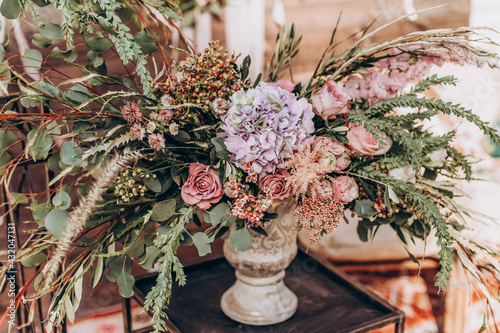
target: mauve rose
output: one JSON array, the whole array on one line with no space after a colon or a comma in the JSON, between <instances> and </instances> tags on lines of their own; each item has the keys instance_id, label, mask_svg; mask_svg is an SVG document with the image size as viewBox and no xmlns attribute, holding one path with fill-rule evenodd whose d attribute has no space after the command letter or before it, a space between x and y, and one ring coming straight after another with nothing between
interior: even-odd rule
<instances>
[{"instance_id":1,"label":"mauve rose","mask_svg":"<svg viewBox=\"0 0 500 333\"><path fill-rule=\"evenodd\" d=\"M188 204L192 205L196 204L200 209L209 209L212 203L217 203L222 197L222 189L217 172L212 167L207 170L207 166L199 163L192 163L189 168L189 176L186 182L182 187L181 192L182 199Z\"/></svg>"},{"instance_id":2,"label":"mauve rose","mask_svg":"<svg viewBox=\"0 0 500 333\"><path fill-rule=\"evenodd\" d=\"M385 133L381 133L379 136L383 139L378 142L375 139L371 133L370 133L362 126L354 124L349 124L350 131L347 132L348 146L353 150L364 155L372 156L381 155L385 154L392 146L392 141Z\"/></svg>"},{"instance_id":3,"label":"mauve rose","mask_svg":"<svg viewBox=\"0 0 500 333\"><path fill-rule=\"evenodd\" d=\"M293 90L296 84L292 81L288 80L279 80L275 83L274 83L276 86L287 91L291 93Z\"/></svg>"},{"instance_id":4,"label":"mauve rose","mask_svg":"<svg viewBox=\"0 0 500 333\"><path fill-rule=\"evenodd\" d=\"M314 91L311 97L312 104L314 113L326 120L327 119L335 119L339 115L345 114L349 113L350 106L348 103L349 99L350 99L346 91L333 80L327 80L324 86Z\"/></svg>"},{"instance_id":5,"label":"mauve rose","mask_svg":"<svg viewBox=\"0 0 500 333\"><path fill-rule=\"evenodd\" d=\"M326 137L320 136L315 138L315 139L311 145L311 149L314 150L319 150L325 153L322 155L328 155L332 154L336 156L340 156L341 155L345 152L345 148L343 144L339 142L328 137Z\"/></svg>"},{"instance_id":6,"label":"mauve rose","mask_svg":"<svg viewBox=\"0 0 500 333\"><path fill-rule=\"evenodd\" d=\"M346 176L340 176L335 178L334 183L334 194L335 198L342 202L344 204L351 202L358 197L358 186L353 178Z\"/></svg>"},{"instance_id":7,"label":"mauve rose","mask_svg":"<svg viewBox=\"0 0 500 333\"><path fill-rule=\"evenodd\" d=\"M276 173L268 175L261 179L258 183L259 188L262 189L265 187L274 189L270 196L271 199L283 200L289 196L291 191L290 186L287 185L287 179L290 175L289 172L283 169L278 169Z\"/></svg>"}]
</instances>

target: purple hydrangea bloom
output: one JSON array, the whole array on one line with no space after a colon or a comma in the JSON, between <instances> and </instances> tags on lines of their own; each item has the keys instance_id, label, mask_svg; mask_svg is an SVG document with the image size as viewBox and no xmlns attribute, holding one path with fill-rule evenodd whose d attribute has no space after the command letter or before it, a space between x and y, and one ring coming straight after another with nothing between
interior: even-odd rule
<instances>
[{"instance_id":1,"label":"purple hydrangea bloom","mask_svg":"<svg viewBox=\"0 0 500 333\"><path fill-rule=\"evenodd\" d=\"M257 173L274 173L278 165L282 163L293 155L298 149L299 144L306 144L314 130L312 106L303 98L297 100L296 96L287 91L269 83L261 83L258 87L237 92L231 96L229 110L222 117L221 133L218 134L223 137L231 158L235 165L245 170L245 164L249 165Z\"/></svg>"}]
</instances>

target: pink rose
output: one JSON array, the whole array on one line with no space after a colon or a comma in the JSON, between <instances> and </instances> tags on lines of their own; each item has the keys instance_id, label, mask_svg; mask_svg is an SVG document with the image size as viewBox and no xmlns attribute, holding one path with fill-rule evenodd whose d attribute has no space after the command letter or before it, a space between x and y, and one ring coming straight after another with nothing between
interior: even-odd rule
<instances>
[{"instance_id":1,"label":"pink rose","mask_svg":"<svg viewBox=\"0 0 500 333\"><path fill-rule=\"evenodd\" d=\"M336 171L337 169L337 160L335 156L333 155L328 155L330 156L320 158L318 161L318 164L323 167L323 168L326 173L330 173Z\"/></svg>"},{"instance_id":2,"label":"pink rose","mask_svg":"<svg viewBox=\"0 0 500 333\"><path fill-rule=\"evenodd\" d=\"M329 155L334 154L332 155L338 156L342 155L345 151L345 148L343 144L339 142L328 137L324 137L320 136L315 138L315 139L311 145L311 149L314 151L315 150L319 150L325 153L322 155Z\"/></svg>"},{"instance_id":3,"label":"pink rose","mask_svg":"<svg viewBox=\"0 0 500 333\"><path fill-rule=\"evenodd\" d=\"M338 170L344 170L350 165L351 161L349 154L347 152L337 157L336 162L336 166Z\"/></svg>"},{"instance_id":4,"label":"pink rose","mask_svg":"<svg viewBox=\"0 0 500 333\"><path fill-rule=\"evenodd\" d=\"M276 86L287 91L291 93L293 90L296 84L292 81L288 80L279 80L275 83L274 83Z\"/></svg>"},{"instance_id":5,"label":"pink rose","mask_svg":"<svg viewBox=\"0 0 500 333\"><path fill-rule=\"evenodd\" d=\"M222 187L219 181L219 177L216 171L212 167L207 170L207 166L199 163L192 163L189 168L189 177L182 187L181 192L182 199L188 204L192 205L196 204L200 209L209 209L212 203L217 203L222 197Z\"/></svg>"},{"instance_id":6,"label":"pink rose","mask_svg":"<svg viewBox=\"0 0 500 333\"><path fill-rule=\"evenodd\" d=\"M314 113L316 114L324 119L335 119L339 115L349 113L350 106L348 103L349 99L350 99L346 91L333 80L327 80L324 86L314 91L311 98Z\"/></svg>"},{"instance_id":7,"label":"pink rose","mask_svg":"<svg viewBox=\"0 0 500 333\"><path fill-rule=\"evenodd\" d=\"M348 146L355 151L361 154L370 156L381 155L385 154L392 146L392 141L384 132L379 135L382 139L381 141L377 142L371 133L370 133L362 126L354 124L349 124L350 131L347 132Z\"/></svg>"},{"instance_id":8,"label":"pink rose","mask_svg":"<svg viewBox=\"0 0 500 333\"><path fill-rule=\"evenodd\" d=\"M340 176L335 178L334 185L334 194L335 198L342 202L344 204L351 202L358 197L358 186L353 178L346 176Z\"/></svg>"},{"instance_id":9,"label":"pink rose","mask_svg":"<svg viewBox=\"0 0 500 333\"><path fill-rule=\"evenodd\" d=\"M259 189L267 188L271 188L274 190L270 194L271 199L283 200L290 195L290 187L287 183L287 179L290 175L288 171L283 169L278 169L276 173L268 175L261 179L258 183Z\"/></svg>"}]
</instances>

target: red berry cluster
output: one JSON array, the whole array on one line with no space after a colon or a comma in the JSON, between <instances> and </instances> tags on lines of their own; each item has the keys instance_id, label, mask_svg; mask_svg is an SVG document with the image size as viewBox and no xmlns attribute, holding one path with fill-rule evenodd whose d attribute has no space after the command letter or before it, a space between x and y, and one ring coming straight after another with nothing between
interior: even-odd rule
<instances>
[{"instance_id":1,"label":"red berry cluster","mask_svg":"<svg viewBox=\"0 0 500 333\"><path fill-rule=\"evenodd\" d=\"M220 46L218 41L212 41L205 50L194 55L190 55L187 59L179 62L171 61L172 65L177 69L177 73L166 76L163 83L160 83L155 86L158 95L168 95L173 99L172 105L193 104L197 104L205 111L212 111L212 102L217 98L228 99L235 92L239 90L249 88L240 79L236 63L237 58L234 54L229 58L226 50ZM188 106L184 107L180 106L174 116L179 118L189 110Z\"/></svg>"}]
</instances>

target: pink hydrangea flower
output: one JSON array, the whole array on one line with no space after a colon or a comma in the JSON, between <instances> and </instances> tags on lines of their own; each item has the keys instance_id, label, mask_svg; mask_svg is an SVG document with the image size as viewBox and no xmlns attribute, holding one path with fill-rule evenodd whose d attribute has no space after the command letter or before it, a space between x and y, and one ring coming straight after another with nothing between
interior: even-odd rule
<instances>
[{"instance_id":1,"label":"pink hydrangea flower","mask_svg":"<svg viewBox=\"0 0 500 333\"><path fill-rule=\"evenodd\" d=\"M305 98L298 99L295 95L272 84L261 82L259 86L244 91L240 90L231 96L230 108L221 118L222 122L219 135L225 139L225 143L231 159L237 167L246 170L252 169L257 174L267 174L274 173L278 165L290 158L298 150L299 146L307 143L314 128L312 107ZM246 162L251 167L245 168Z\"/></svg>"}]
</instances>

